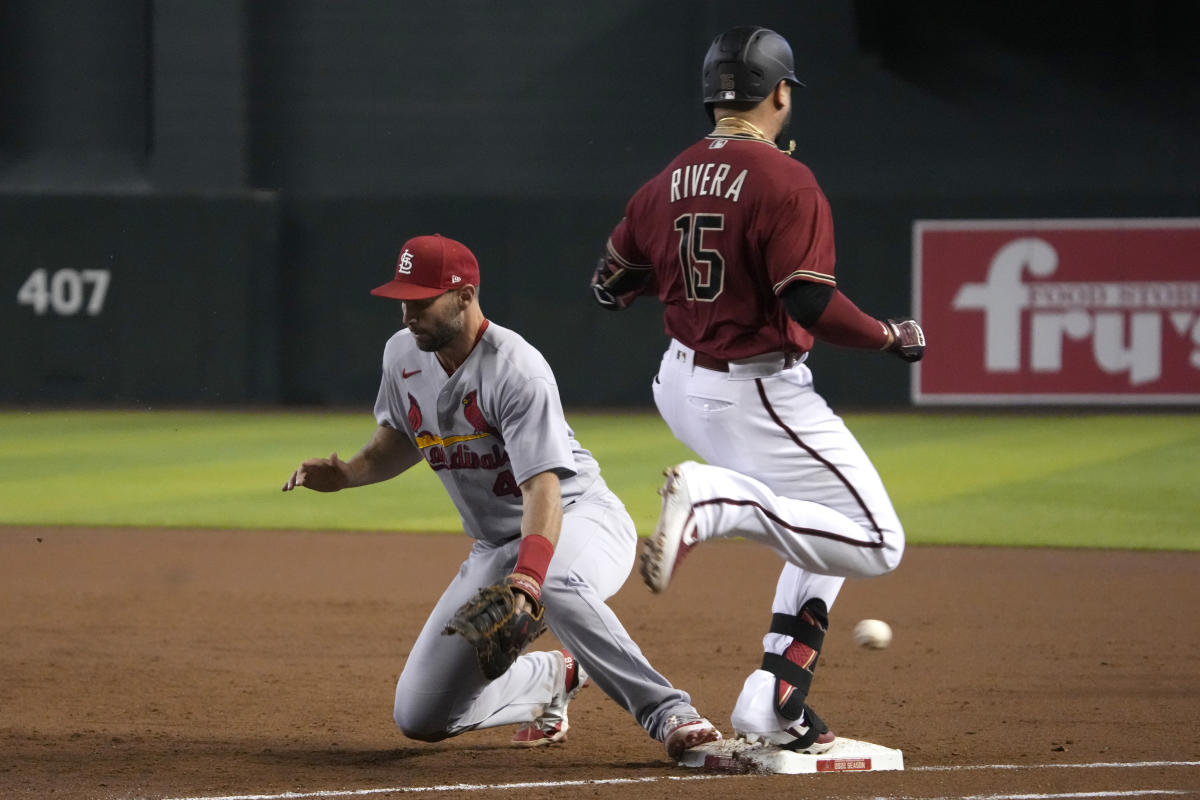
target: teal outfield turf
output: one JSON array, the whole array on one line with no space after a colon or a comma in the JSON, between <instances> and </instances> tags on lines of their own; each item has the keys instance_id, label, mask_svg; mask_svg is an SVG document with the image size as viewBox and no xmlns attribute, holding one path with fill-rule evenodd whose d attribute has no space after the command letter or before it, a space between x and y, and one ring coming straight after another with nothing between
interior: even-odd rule
<instances>
[{"instance_id":1,"label":"teal outfield turf","mask_svg":"<svg viewBox=\"0 0 1200 800\"><path fill-rule=\"evenodd\" d=\"M345 459L369 438L375 424L368 413L177 411L0 411L0 524L442 531L459 531L458 518L433 472L420 465L391 482L329 495L306 490L283 494L279 489L301 459L337 452ZM854 413L845 417L885 480L912 543L1200 550L1200 414L943 413ZM626 503L643 536L653 530L663 467L691 456L654 414L568 413L580 442L597 456L608 483Z\"/></svg>"}]
</instances>

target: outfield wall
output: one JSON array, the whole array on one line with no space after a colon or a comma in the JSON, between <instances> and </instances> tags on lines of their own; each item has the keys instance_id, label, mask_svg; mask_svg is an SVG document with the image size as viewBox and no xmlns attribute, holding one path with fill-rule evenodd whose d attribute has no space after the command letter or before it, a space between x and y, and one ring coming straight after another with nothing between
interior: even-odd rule
<instances>
[{"instance_id":1,"label":"outfield wall","mask_svg":"<svg viewBox=\"0 0 1200 800\"><path fill-rule=\"evenodd\" d=\"M390 275L402 231L435 231L469 240L483 263L482 305L490 319L519 330L545 353L558 375L565 403L577 406L648 406L650 380L665 342L658 305L644 300L616 315L594 306L586 289L587 276L621 201L589 198L283 199L271 192L219 197L166 196L0 197L0 258L3 298L0 402L11 404L306 404L368 407L376 391L383 342L399 325L399 304L367 294ZM860 306L880 316L904 313L910 306L912 220L952 217L1003 218L1030 211L1040 215L1200 216L1200 201L1190 197L1127 198L1119 204L1078 198L1047 202L914 198L899 201L834 197L843 288ZM837 406L884 407L908 405L911 369L890 356L819 346L810 359L819 389ZM953 340L930 343L929 358L963 359Z\"/></svg>"},{"instance_id":2,"label":"outfield wall","mask_svg":"<svg viewBox=\"0 0 1200 800\"><path fill-rule=\"evenodd\" d=\"M1189 33L1200 24L1200 9L1124 0L1093 16L1088 7L1015 0L1000 10L942 0L899 11L893 2L796 3L792 0L628 0L600 4L227 0L198 6L181 0L147 0L115 7L76 0L13 0L0 7L0 386L2 404L369 404L375 394L381 344L397 324L397 307L365 293L385 278L405 238L434 231L463 239L484 262L484 310L498 322L517 328L547 353L569 405L649 406L649 381L665 342L656 309L645 303L611 316L588 304L585 281L628 194L710 125L698 102L698 67L713 33L747 21L769 25L789 36L806 89L797 93L792 135L833 204L841 286L864 310L881 317L911 310L911 227L915 220L1200 216L1200 68ZM818 386L837 406L883 407L908 405L910 368L892 359L822 347L811 358ZM931 342L929 358L968 358L945 339Z\"/></svg>"},{"instance_id":3,"label":"outfield wall","mask_svg":"<svg viewBox=\"0 0 1200 800\"><path fill-rule=\"evenodd\" d=\"M4 306L0 319L1 402L21 404L113 404L139 406L162 404L241 404L279 401L278 198L267 193L222 197L122 195L74 197L48 196L0 196L0 261Z\"/></svg>"}]
</instances>

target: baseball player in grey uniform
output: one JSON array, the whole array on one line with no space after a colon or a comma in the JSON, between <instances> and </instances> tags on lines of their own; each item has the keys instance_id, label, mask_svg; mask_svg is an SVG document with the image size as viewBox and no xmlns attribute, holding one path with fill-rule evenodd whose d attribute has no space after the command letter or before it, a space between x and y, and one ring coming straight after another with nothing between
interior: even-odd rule
<instances>
[{"instance_id":1,"label":"baseball player in grey uniform","mask_svg":"<svg viewBox=\"0 0 1200 800\"><path fill-rule=\"evenodd\" d=\"M686 748L720 739L720 733L694 709L688 696L655 671L605 601L620 588L634 565L636 529L623 504L607 487L591 454L578 444L564 416L553 373L542 355L518 334L486 320L478 302L479 268L473 253L456 240L436 235L411 238L401 249L393 279L371 293L403 301L404 327L386 342L375 415L379 427L361 451L345 462L336 455L302 462L283 487L332 491L389 480L424 459L436 473L454 502L473 547L433 609L410 652L395 689L394 722L410 738L433 742L480 728L519 724L512 744L529 747L563 741L568 731L567 704L589 679L626 710L677 760ZM471 647L461 636L443 635L448 620L482 587L509 580L534 604L543 604L545 621L566 649L523 654L496 680L485 679Z\"/></svg>"},{"instance_id":2,"label":"baseball player in grey uniform","mask_svg":"<svg viewBox=\"0 0 1200 800\"><path fill-rule=\"evenodd\" d=\"M829 205L810 170L777 147L791 115L793 88L802 85L794 74L792 49L779 33L757 26L740 26L713 40L702 69L703 98L714 129L682 152L632 196L592 280L593 295L603 307L618 311L640 295L655 295L664 305L665 328L672 339L652 386L656 406L674 434L708 463L685 462L668 469L659 525L643 553L642 573L651 590L664 591L685 554L701 541L740 536L772 547L787 561L778 580L760 668L748 675L731 717L736 734L749 740L812 753L830 750L837 738L806 702L833 603L846 577L873 577L895 569L904 551L904 532L878 473L847 427L816 392L806 360L815 338L840 346L885 351L911 362L922 358L926 342L915 320L879 320L863 312L837 289L832 218Z\"/></svg>"}]
</instances>

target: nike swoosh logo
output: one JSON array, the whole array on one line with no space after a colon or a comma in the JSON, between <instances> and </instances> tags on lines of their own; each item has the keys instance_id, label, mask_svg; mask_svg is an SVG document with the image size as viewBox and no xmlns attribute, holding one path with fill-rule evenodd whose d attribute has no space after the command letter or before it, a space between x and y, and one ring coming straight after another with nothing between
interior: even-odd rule
<instances>
[{"instance_id":1,"label":"nike swoosh logo","mask_svg":"<svg viewBox=\"0 0 1200 800\"><path fill-rule=\"evenodd\" d=\"M412 376L421 372L423 370L419 369L411 371L403 370L402 368L402 378L406 379Z\"/></svg>"}]
</instances>

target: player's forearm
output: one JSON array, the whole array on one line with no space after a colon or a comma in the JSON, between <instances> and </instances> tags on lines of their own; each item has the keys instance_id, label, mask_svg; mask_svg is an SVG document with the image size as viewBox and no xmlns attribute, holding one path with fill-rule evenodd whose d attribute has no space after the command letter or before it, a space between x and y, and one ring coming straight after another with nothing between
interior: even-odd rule
<instances>
[{"instance_id":1,"label":"player's forearm","mask_svg":"<svg viewBox=\"0 0 1200 800\"><path fill-rule=\"evenodd\" d=\"M540 600L541 590L558 541L562 520L561 489L558 477L552 472L543 472L528 479L521 484L523 501L522 536L515 565L508 579L512 586L536 602Z\"/></svg>"},{"instance_id":2,"label":"player's forearm","mask_svg":"<svg viewBox=\"0 0 1200 800\"><path fill-rule=\"evenodd\" d=\"M402 433L386 426L379 426L370 441L353 457L346 462L347 480L347 488L367 485L391 479L421 460L421 454Z\"/></svg>"},{"instance_id":3,"label":"player's forearm","mask_svg":"<svg viewBox=\"0 0 1200 800\"><path fill-rule=\"evenodd\" d=\"M880 350L890 342L887 327L879 320L863 312L841 292L835 289L825 308L816 321L806 327L814 337L835 345L852 348Z\"/></svg>"},{"instance_id":4,"label":"player's forearm","mask_svg":"<svg viewBox=\"0 0 1200 800\"><path fill-rule=\"evenodd\" d=\"M543 536L553 545L557 544L562 522L562 502L560 480L554 472L544 472L527 479L521 486L523 501L523 511L521 529L523 538L532 534Z\"/></svg>"}]
</instances>

